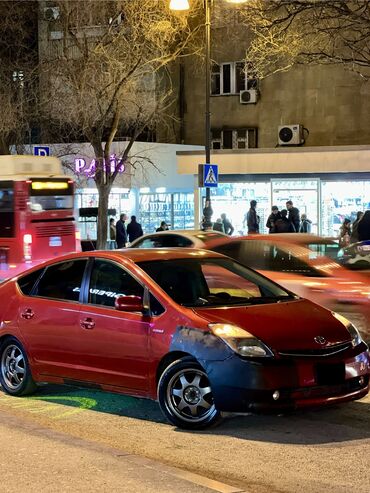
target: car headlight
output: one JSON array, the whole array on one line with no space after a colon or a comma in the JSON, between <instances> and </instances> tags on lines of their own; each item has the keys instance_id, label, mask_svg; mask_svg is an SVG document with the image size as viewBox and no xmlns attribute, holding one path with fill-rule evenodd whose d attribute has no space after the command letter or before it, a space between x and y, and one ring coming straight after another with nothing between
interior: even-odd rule
<instances>
[{"instance_id":1,"label":"car headlight","mask_svg":"<svg viewBox=\"0 0 370 493\"><path fill-rule=\"evenodd\" d=\"M348 319L341 315L337 313L333 312L333 315L345 326L349 333L351 337L352 346L354 347L358 345L362 342L362 339L358 330Z\"/></svg>"},{"instance_id":2,"label":"car headlight","mask_svg":"<svg viewBox=\"0 0 370 493\"><path fill-rule=\"evenodd\" d=\"M273 357L273 353L271 349L253 335L241 328L230 324L218 323L208 325L212 333L220 338L235 352L241 356L248 357Z\"/></svg>"}]
</instances>

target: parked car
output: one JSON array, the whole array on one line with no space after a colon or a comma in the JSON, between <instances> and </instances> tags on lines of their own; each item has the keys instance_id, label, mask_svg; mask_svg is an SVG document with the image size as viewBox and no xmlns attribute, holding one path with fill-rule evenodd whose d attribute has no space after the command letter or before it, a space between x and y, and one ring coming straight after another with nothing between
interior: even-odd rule
<instances>
[{"instance_id":1,"label":"parked car","mask_svg":"<svg viewBox=\"0 0 370 493\"><path fill-rule=\"evenodd\" d=\"M139 238L130 244L130 248L159 248L188 247L203 248L211 241L220 238L230 238L229 236L221 232L214 231L190 230L168 230L170 231L165 231L147 234Z\"/></svg>"},{"instance_id":2,"label":"parked car","mask_svg":"<svg viewBox=\"0 0 370 493\"><path fill-rule=\"evenodd\" d=\"M282 410L339 403L364 397L369 391L370 358L368 349L354 326L344 318L293 294L257 273L224 256L204 250L190 248L167 251L161 249L84 252L55 259L0 285L0 297L8 301L0 307L0 380L3 390L10 395L19 396L34 393L39 382L51 382L93 386L106 390L159 400L160 409L174 425L184 428L203 428L219 420L222 411L240 412Z\"/></svg>"},{"instance_id":3,"label":"parked car","mask_svg":"<svg viewBox=\"0 0 370 493\"><path fill-rule=\"evenodd\" d=\"M369 279L344 268L336 262L323 255L318 255L305 246L286 242L281 238L275 238L279 235L247 235L249 236L232 238L227 241L216 240L207 245L208 249L227 255L247 266L254 269L293 292L319 304L331 310L337 311L350 318L355 317L360 326L361 333L366 340L370 340L370 284Z\"/></svg>"}]
</instances>

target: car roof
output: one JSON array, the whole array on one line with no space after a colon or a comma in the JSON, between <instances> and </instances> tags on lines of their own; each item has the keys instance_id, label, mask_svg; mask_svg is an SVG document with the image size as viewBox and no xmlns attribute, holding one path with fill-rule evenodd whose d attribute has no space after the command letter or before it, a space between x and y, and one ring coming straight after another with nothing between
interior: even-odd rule
<instances>
[{"instance_id":1,"label":"car roof","mask_svg":"<svg viewBox=\"0 0 370 493\"><path fill-rule=\"evenodd\" d=\"M221 258L225 255L203 249L174 247L176 248L150 248L146 249L138 248L128 248L116 250L99 250L75 253L64 255L51 259L32 268L27 270L27 272L33 270L49 265L60 262L77 259L82 258L80 259L95 257L135 263L147 261L164 260L171 260L193 258L197 257L206 258Z\"/></svg>"}]
</instances>

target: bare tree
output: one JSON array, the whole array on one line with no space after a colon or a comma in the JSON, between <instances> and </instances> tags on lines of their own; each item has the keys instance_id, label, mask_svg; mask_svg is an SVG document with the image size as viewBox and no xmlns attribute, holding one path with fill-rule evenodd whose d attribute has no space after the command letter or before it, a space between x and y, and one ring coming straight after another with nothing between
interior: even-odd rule
<instances>
[{"instance_id":1,"label":"bare tree","mask_svg":"<svg viewBox=\"0 0 370 493\"><path fill-rule=\"evenodd\" d=\"M0 1L0 106L1 110L0 127L0 154L9 154L9 146L24 143L26 131L30 132L32 121L35 117L34 112L37 95L37 28L37 2L28 2L14 1L10 2Z\"/></svg>"},{"instance_id":2,"label":"bare tree","mask_svg":"<svg viewBox=\"0 0 370 493\"><path fill-rule=\"evenodd\" d=\"M253 65L259 77L263 77L281 71L287 70L296 64L339 64L359 74L368 80L370 76L370 2L366 0L250 0L241 11L241 19L253 35L247 55L247 62Z\"/></svg>"},{"instance_id":3,"label":"bare tree","mask_svg":"<svg viewBox=\"0 0 370 493\"><path fill-rule=\"evenodd\" d=\"M99 209L97 247L104 248L107 236L107 214L109 193L120 169L120 165L129 159L133 144L143 132L154 131L161 120L165 119L171 101L171 86L166 68L179 57L197 50L197 17L201 9L201 2L197 0L198 9L192 9L188 15L177 15L169 10L169 0L130 0L108 1L87 0L83 1L65 0L52 3L58 10L51 27L43 32L45 46L41 52L41 85L43 97L43 111L48 123L48 128L65 140L78 137L91 143L94 150L96 170L94 178L99 195ZM110 160L112 142L119 135L126 135L130 140L112 168Z\"/></svg>"}]
</instances>

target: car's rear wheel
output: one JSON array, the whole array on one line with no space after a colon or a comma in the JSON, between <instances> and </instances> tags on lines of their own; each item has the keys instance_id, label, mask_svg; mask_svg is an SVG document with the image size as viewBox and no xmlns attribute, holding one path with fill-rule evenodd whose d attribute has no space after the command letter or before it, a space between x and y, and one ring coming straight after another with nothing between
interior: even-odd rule
<instances>
[{"instance_id":1,"label":"car's rear wheel","mask_svg":"<svg viewBox=\"0 0 370 493\"><path fill-rule=\"evenodd\" d=\"M33 393L36 389L36 385L32 377L28 360L25 350L18 340L14 338L7 338L2 344L0 350L0 382L4 391L9 394L15 396L27 395Z\"/></svg>"},{"instance_id":2,"label":"car's rear wheel","mask_svg":"<svg viewBox=\"0 0 370 493\"><path fill-rule=\"evenodd\" d=\"M206 373L199 363L192 359L185 357L174 362L166 368L160 378L158 386L158 396L160 408L170 422L181 428L190 429L201 429L216 424L221 418L220 412L216 409L213 398L211 386Z\"/></svg>"}]
</instances>

